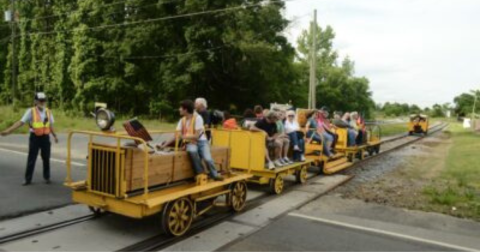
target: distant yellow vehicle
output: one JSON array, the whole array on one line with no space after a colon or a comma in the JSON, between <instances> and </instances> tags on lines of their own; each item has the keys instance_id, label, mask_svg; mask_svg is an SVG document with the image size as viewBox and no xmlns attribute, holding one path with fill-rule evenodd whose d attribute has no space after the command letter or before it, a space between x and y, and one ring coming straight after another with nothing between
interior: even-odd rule
<instances>
[{"instance_id":1,"label":"distant yellow vehicle","mask_svg":"<svg viewBox=\"0 0 480 252\"><path fill-rule=\"evenodd\" d=\"M235 211L240 211L245 207L247 194L247 179L252 177L248 172L242 173L235 173L230 171L230 151L228 147L212 145L212 156L218 168L225 178L222 182L210 180L204 174L195 176L187 153L178 147L178 140L174 150L160 153L153 151L143 138L107 131L113 124L105 121L111 117L105 112L97 117L97 123L104 132L75 131L69 134L68 142L67 175L65 185L71 188L74 202L87 205L95 213L110 212L138 219L153 215L159 215L161 221L160 225L167 235L180 236L187 232L195 218L205 213L215 206L223 206L228 207ZM72 139L74 135L84 135L88 137L88 166L85 178L78 178L74 181L71 169L71 153ZM153 134L175 134L175 132L149 132ZM217 202L217 198L222 198L222 202ZM125 143L138 143L133 145Z\"/></svg>"},{"instance_id":2,"label":"distant yellow vehicle","mask_svg":"<svg viewBox=\"0 0 480 252\"><path fill-rule=\"evenodd\" d=\"M429 122L428 118L426 115L418 114L412 114L408 123L408 131L409 135L418 134L424 134L424 135L428 134Z\"/></svg>"}]
</instances>

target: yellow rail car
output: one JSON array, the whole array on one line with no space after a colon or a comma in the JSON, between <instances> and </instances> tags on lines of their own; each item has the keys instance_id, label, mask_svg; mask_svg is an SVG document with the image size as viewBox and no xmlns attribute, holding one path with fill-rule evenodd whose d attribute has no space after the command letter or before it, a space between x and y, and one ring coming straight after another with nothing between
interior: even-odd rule
<instances>
[{"instance_id":1,"label":"yellow rail car","mask_svg":"<svg viewBox=\"0 0 480 252\"><path fill-rule=\"evenodd\" d=\"M369 155L378 154L380 150L381 140L381 132L378 125L366 125L366 136L364 144L353 146L348 146L348 129L335 127L334 132L337 136L337 142L335 148L337 153L331 158L326 157L323 151L323 147L321 142L310 141L306 143L306 157L313 159L316 166L318 166L324 174L332 174L348 168L353 165L355 158L363 159L367 152ZM314 110L302 109L297 109L297 119L301 127L305 127L308 117L307 115Z\"/></svg>"},{"instance_id":2,"label":"yellow rail car","mask_svg":"<svg viewBox=\"0 0 480 252\"><path fill-rule=\"evenodd\" d=\"M429 122L428 118L426 115L418 114L412 114L408 123L408 131L409 135L418 134L424 134L424 135L428 134Z\"/></svg>"},{"instance_id":3,"label":"yellow rail car","mask_svg":"<svg viewBox=\"0 0 480 252\"><path fill-rule=\"evenodd\" d=\"M367 136L365 142L359 145L348 146L348 128L338 128L335 130L338 137L337 143L335 149L339 152L345 154L349 162L353 162L357 158L361 160L365 158L367 153L370 155L378 154L380 150L381 142L380 130L379 130L378 126L368 126L366 132ZM374 131L374 127L378 128L378 131Z\"/></svg>"},{"instance_id":4,"label":"yellow rail car","mask_svg":"<svg viewBox=\"0 0 480 252\"><path fill-rule=\"evenodd\" d=\"M320 173L327 174L332 174L345 169L346 169L354 164L348 161L344 153L339 153L335 154L333 158L329 158L324 155L323 147L322 143L312 140L310 141L306 141L305 149L305 153L306 157L313 160L315 165L320 168ZM305 109L297 109L297 120L301 128L303 128L306 136L307 129L305 129L308 118L308 114L313 112L313 110ZM322 140L323 142L323 138L321 135Z\"/></svg>"},{"instance_id":5,"label":"yellow rail car","mask_svg":"<svg viewBox=\"0 0 480 252\"><path fill-rule=\"evenodd\" d=\"M205 213L215 206L229 207L234 211L241 211L246 204L247 190L246 180L252 177L248 172L242 173L231 172L229 168L230 160L230 152L227 148L212 146L212 153L217 149L217 159L221 161L220 167L224 177L224 181L215 181L207 179L206 175L194 176L188 156L185 151L176 150L165 154L151 153L145 140L116 133L105 133L82 131L77 131L69 133L68 142L67 175L65 185L71 188L74 202L87 205L97 213L106 211L138 219L157 214L161 220L161 228L169 235L180 236L187 232L195 218ZM74 180L71 174L71 148L73 135L83 135L89 137L88 148L88 166L85 178ZM143 149L124 145L125 141L137 141ZM216 200L221 196L225 199L222 203Z\"/></svg>"},{"instance_id":6,"label":"yellow rail car","mask_svg":"<svg viewBox=\"0 0 480 252\"><path fill-rule=\"evenodd\" d=\"M265 168L265 134L262 132L253 132L241 130L224 130L216 129L212 131L213 145L229 147L231 150L231 169L245 173L249 173L254 176L247 181L264 185L269 185L270 192L276 194L281 194L284 189L284 177L290 175L295 175L297 183L305 184L307 180L307 170L314 161L307 158L305 162L298 162L288 165L282 167L278 167L272 170Z\"/></svg>"}]
</instances>

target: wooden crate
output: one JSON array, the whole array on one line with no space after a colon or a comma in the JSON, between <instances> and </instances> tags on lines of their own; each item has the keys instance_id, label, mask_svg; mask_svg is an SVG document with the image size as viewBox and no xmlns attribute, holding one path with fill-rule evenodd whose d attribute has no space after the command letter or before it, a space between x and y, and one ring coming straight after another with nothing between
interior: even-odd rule
<instances>
[{"instance_id":1,"label":"wooden crate","mask_svg":"<svg viewBox=\"0 0 480 252\"><path fill-rule=\"evenodd\" d=\"M175 153L171 153L164 155L159 155L153 154L148 157L149 166L149 186L157 186L179 181L190 179L192 179L195 175L189 156L185 151ZM144 184L144 152L139 149L125 148L126 152L125 159L125 175L126 187L128 192L134 191L143 188ZM211 147L212 157L216 165L218 171L225 171L229 169L230 150L225 147ZM206 168L206 164L204 164L204 168Z\"/></svg>"}]
</instances>

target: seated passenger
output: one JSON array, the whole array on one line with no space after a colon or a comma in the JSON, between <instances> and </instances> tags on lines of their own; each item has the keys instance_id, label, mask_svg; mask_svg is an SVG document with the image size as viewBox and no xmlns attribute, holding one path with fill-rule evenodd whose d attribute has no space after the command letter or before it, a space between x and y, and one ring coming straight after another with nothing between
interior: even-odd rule
<instances>
[{"instance_id":1,"label":"seated passenger","mask_svg":"<svg viewBox=\"0 0 480 252\"><path fill-rule=\"evenodd\" d=\"M357 130L352 126L351 121L350 113L346 112L343 116L342 119L343 123L347 125L348 129L347 138L347 145L348 147L355 146L356 144L356 139L358 132L358 130Z\"/></svg>"},{"instance_id":2,"label":"seated passenger","mask_svg":"<svg viewBox=\"0 0 480 252\"><path fill-rule=\"evenodd\" d=\"M351 115L351 125L356 129L358 133L356 139L356 143L357 145L361 145L365 143L366 137L366 133L365 126L362 119L359 115L358 112L354 111L355 112L351 112L350 117Z\"/></svg>"},{"instance_id":3,"label":"seated passenger","mask_svg":"<svg viewBox=\"0 0 480 252\"><path fill-rule=\"evenodd\" d=\"M223 113L224 117L223 126L224 129L228 129L232 130L234 129L238 129L238 127L236 119L233 117L231 115L229 111L224 111Z\"/></svg>"},{"instance_id":4,"label":"seated passenger","mask_svg":"<svg viewBox=\"0 0 480 252\"><path fill-rule=\"evenodd\" d=\"M254 112L257 119L259 119L259 120L264 118L264 113L263 113L264 111L262 106L261 105L258 105L254 106Z\"/></svg>"},{"instance_id":5,"label":"seated passenger","mask_svg":"<svg viewBox=\"0 0 480 252\"><path fill-rule=\"evenodd\" d=\"M310 115L306 125L307 133L307 140L308 142L315 141L321 144L322 142L324 155L330 158L334 155L331 153L330 146L333 140L333 139L330 135L326 133L322 123L317 120L319 111L315 111Z\"/></svg>"},{"instance_id":6,"label":"seated passenger","mask_svg":"<svg viewBox=\"0 0 480 252\"><path fill-rule=\"evenodd\" d=\"M305 144L304 135L300 128L299 124L295 117L295 111L289 109L286 114L287 118L284 125L285 127L285 133L289 136L291 145L293 148L293 160L296 162L305 162L305 155L304 157L305 150Z\"/></svg>"},{"instance_id":7,"label":"seated passenger","mask_svg":"<svg viewBox=\"0 0 480 252\"><path fill-rule=\"evenodd\" d=\"M278 140L281 144L281 149L282 147L280 161L284 163L286 165L294 163L288 158L288 153L290 145L290 139L288 135L286 134L285 129L284 123L285 119L285 112L283 111L276 111L278 119L277 122L277 131L279 135Z\"/></svg>"},{"instance_id":8,"label":"seated passenger","mask_svg":"<svg viewBox=\"0 0 480 252\"><path fill-rule=\"evenodd\" d=\"M204 123L204 127L207 129L209 129L212 127L212 123L211 116L208 110L207 111L208 107L206 99L204 98L198 97L200 98L195 99L195 112L202 117ZM210 131L206 131L205 133L208 141L209 140L211 139L211 133Z\"/></svg>"},{"instance_id":9,"label":"seated passenger","mask_svg":"<svg viewBox=\"0 0 480 252\"><path fill-rule=\"evenodd\" d=\"M329 115L328 108L324 106L320 109L319 114L318 120L320 121L324 128L326 133L331 136L333 140L330 147L331 147L332 151L335 150L336 143L338 139L338 136L334 131L332 127L332 125L329 119L328 118Z\"/></svg>"},{"instance_id":10,"label":"seated passenger","mask_svg":"<svg viewBox=\"0 0 480 252\"><path fill-rule=\"evenodd\" d=\"M268 169L274 169L275 167L279 167L283 166L283 162L280 161L282 143L278 139L277 125L276 123L278 119L276 113L270 111L264 118L260 120L252 126L251 130L257 132L266 132L266 151L265 158L267 161ZM270 150L274 151L274 162L270 157L269 152Z\"/></svg>"},{"instance_id":11,"label":"seated passenger","mask_svg":"<svg viewBox=\"0 0 480 252\"><path fill-rule=\"evenodd\" d=\"M186 150L191 159L194 170L197 175L205 173L201 160L203 159L206 163L208 167L210 176L215 180L221 181L224 178L218 173L211 155L210 146L205 134L204 123L202 117L194 112L194 103L190 100L185 100L180 103L179 111L182 118L178 123L176 130L181 133L180 138L186 145ZM162 148L169 146L177 140L174 138L164 142L159 146Z\"/></svg>"},{"instance_id":12,"label":"seated passenger","mask_svg":"<svg viewBox=\"0 0 480 252\"><path fill-rule=\"evenodd\" d=\"M241 127L249 130L259 119L257 119L255 114L253 110L251 109L247 109L244 111L243 118L243 119L241 123Z\"/></svg>"}]
</instances>

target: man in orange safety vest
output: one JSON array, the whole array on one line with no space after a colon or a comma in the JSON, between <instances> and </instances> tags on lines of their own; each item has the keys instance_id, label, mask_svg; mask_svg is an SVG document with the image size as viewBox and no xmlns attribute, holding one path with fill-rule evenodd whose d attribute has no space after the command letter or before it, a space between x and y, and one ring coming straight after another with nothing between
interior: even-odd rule
<instances>
[{"instance_id":1,"label":"man in orange safety vest","mask_svg":"<svg viewBox=\"0 0 480 252\"><path fill-rule=\"evenodd\" d=\"M50 134L54 137L55 142L58 143L58 139L54 131L53 125L54 121L52 112L46 107L47 97L43 92L35 94L35 106L27 110L21 120L16 123L4 131L0 133L1 136L6 136L12 133L12 132L26 124L28 124L30 129L29 146L29 150L25 178L23 185L27 185L31 184L36 161L39 152L41 149L41 155L43 162L43 176L45 180L45 183L50 184L50 155L51 151Z\"/></svg>"}]
</instances>

